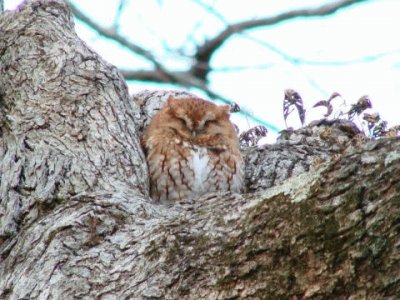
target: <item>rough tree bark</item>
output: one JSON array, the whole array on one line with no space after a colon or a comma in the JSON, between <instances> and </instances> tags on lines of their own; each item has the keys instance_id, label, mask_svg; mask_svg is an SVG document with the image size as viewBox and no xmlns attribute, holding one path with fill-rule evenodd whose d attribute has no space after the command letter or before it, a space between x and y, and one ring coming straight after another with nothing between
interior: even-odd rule
<instances>
[{"instance_id":1,"label":"rough tree bark","mask_svg":"<svg viewBox=\"0 0 400 300\"><path fill-rule=\"evenodd\" d=\"M119 72L87 47L75 34L70 9L62 0L30 2L0 17L0 135L0 299L295 299L400 299L400 142L397 138L362 142L359 133L349 122L319 122L297 131L284 133L276 144L246 149L248 193L243 195L225 194L210 195L170 207L154 204L148 197L147 169L137 138L151 115L170 92L143 92L130 99L126 86Z\"/></svg>"}]
</instances>

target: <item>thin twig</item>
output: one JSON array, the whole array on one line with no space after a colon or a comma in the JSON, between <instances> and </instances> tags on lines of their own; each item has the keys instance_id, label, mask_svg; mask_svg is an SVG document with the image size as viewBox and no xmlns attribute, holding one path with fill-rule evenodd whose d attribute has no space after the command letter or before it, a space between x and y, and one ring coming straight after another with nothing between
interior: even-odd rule
<instances>
[{"instance_id":1,"label":"thin twig","mask_svg":"<svg viewBox=\"0 0 400 300\"><path fill-rule=\"evenodd\" d=\"M160 62L158 62L151 52L132 42L131 42L126 38L114 31L106 28L93 21L93 20L76 7L71 1L68 1L69 4L75 17L85 23L99 34L104 37L111 39L117 42L121 45L127 48L138 55L143 57L149 61L153 63L156 68L161 70L165 69Z\"/></svg>"},{"instance_id":2,"label":"thin twig","mask_svg":"<svg viewBox=\"0 0 400 300\"><path fill-rule=\"evenodd\" d=\"M311 8L294 10L270 17L248 20L229 25L214 37L206 41L203 45L199 46L196 54L197 62L207 65L215 51L233 35L239 33L262 26L268 26L277 24L287 20L302 17L324 16L332 14L339 10L352 5L371 0L342 0L327 4L326 4L316 8ZM195 64L192 69L198 69ZM202 72L201 72L202 76L208 76Z\"/></svg>"}]
</instances>

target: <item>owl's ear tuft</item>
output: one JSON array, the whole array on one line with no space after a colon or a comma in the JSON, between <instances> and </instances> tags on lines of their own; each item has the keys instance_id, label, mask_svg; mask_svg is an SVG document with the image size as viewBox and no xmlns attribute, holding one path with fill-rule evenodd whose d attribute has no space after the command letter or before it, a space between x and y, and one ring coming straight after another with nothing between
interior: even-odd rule
<instances>
[{"instance_id":1,"label":"owl's ear tuft","mask_svg":"<svg viewBox=\"0 0 400 300\"><path fill-rule=\"evenodd\" d=\"M172 95L170 95L167 100L167 105L169 106L173 106L176 100L175 99Z\"/></svg>"},{"instance_id":2,"label":"owl's ear tuft","mask_svg":"<svg viewBox=\"0 0 400 300\"><path fill-rule=\"evenodd\" d=\"M220 106L220 109L222 113L222 115L229 117L230 115L230 106L228 105L222 105L224 106Z\"/></svg>"},{"instance_id":3,"label":"owl's ear tuft","mask_svg":"<svg viewBox=\"0 0 400 300\"><path fill-rule=\"evenodd\" d=\"M169 112L174 113L176 112L177 108L179 108L179 106L177 104L178 101L172 96L169 96L167 100L166 107L167 107Z\"/></svg>"},{"instance_id":4,"label":"owl's ear tuft","mask_svg":"<svg viewBox=\"0 0 400 300\"><path fill-rule=\"evenodd\" d=\"M180 117L186 114L186 111L184 106L182 106L182 104L181 100L174 98L171 96L170 96L167 101L167 103L168 109L170 114L175 116L179 118Z\"/></svg>"}]
</instances>

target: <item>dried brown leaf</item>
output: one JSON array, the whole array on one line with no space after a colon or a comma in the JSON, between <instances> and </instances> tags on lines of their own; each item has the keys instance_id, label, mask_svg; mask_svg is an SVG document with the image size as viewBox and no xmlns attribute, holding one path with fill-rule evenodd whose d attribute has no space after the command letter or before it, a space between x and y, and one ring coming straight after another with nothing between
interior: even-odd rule
<instances>
[{"instance_id":1,"label":"dried brown leaf","mask_svg":"<svg viewBox=\"0 0 400 300\"><path fill-rule=\"evenodd\" d=\"M327 111L324 115L326 117L330 116L331 115L333 111L333 107L331 103L329 101L331 100L320 100L322 101L318 101L313 107L323 106L326 107Z\"/></svg>"},{"instance_id":2,"label":"dried brown leaf","mask_svg":"<svg viewBox=\"0 0 400 300\"><path fill-rule=\"evenodd\" d=\"M267 136L268 130L265 126L260 125L252 128L240 134L239 139L240 145L243 147L247 147L257 145L257 144L261 138Z\"/></svg>"},{"instance_id":3,"label":"dried brown leaf","mask_svg":"<svg viewBox=\"0 0 400 300\"><path fill-rule=\"evenodd\" d=\"M304 126L305 120L305 111L306 111L304 107L302 98L298 92L292 89L286 89L284 93L285 94L283 104L283 113L286 126L287 128L287 123L286 123L288 115L294 110L290 108L293 106L297 109L300 121L301 121L302 126Z\"/></svg>"},{"instance_id":4,"label":"dried brown leaf","mask_svg":"<svg viewBox=\"0 0 400 300\"><path fill-rule=\"evenodd\" d=\"M341 95L337 92L333 92L327 101L330 103L331 101L332 100L337 97L341 97Z\"/></svg>"},{"instance_id":5,"label":"dried brown leaf","mask_svg":"<svg viewBox=\"0 0 400 300\"><path fill-rule=\"evenodd\" d=\"M356 114L359 115L364 111L367 109L372 107L371 101L368 95L364 95L366 96L362 96L357 102L357 103L352 105L350 111L349 109L348 116L349 120L352 120L353 118Z\"/></svg>"},{"instance_id":6,"label":"dried brown leaf","mask_svg":"<svg viewBox=\"0 0 400 300\"><path fill-rule=\"evenodd\" d=\"M395 125L397 126L393 126L387 130L384 134L384 136L389 137L396 137L400 136L400 125Z\"/></svg>"},{"instance_id":7,"label":"dried brown leaf","mask_svg":"<svg viewBox=\"0 0 400 300\"><path fill-rule=\"evenodd\" d=\"M239 105L235 102L234 102L231 104L230 111L232 113L240 112L241 110Z\"/></svg>"},{"instance_id":8,"label":"dried brown leaf","mask_svg":"<svg viewBox=\"0 0 400 300\"><path fill-rule=\"evenodd\" d=\"M363 120L365 120L368 124L368 128L371 129L375 124L381 120L380 117L379 113L374 113L370 114L368 113L364 113L363 116Z\"/></svg>"}]
</instances>

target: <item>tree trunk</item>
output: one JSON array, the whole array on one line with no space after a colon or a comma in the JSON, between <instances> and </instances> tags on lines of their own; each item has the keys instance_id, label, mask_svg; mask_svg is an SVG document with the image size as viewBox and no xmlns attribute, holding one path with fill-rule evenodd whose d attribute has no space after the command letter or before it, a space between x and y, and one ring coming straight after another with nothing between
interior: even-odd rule
<instances>
[{"instance_id":1,"label":"tree trunk","mask_svg":"<svg viewBox=\"0 0 400 300\"><path fill-rule=\"evenodd\" d=\"M284 133L276 144L245 149L247 194L215 194L169 207L152 203L148 196L147 167L137 139L148 120L171 92L143 92L130 99L125 82L116 68L104 61L76 36L69 7L61 0L29 1L16 11L0 15L0 160L0 299L340 299L399 299L400 292L400 140L391 138L362 142L358 130L346 121L320 121L300 130Z\"/></svg>"}]
</instances>

